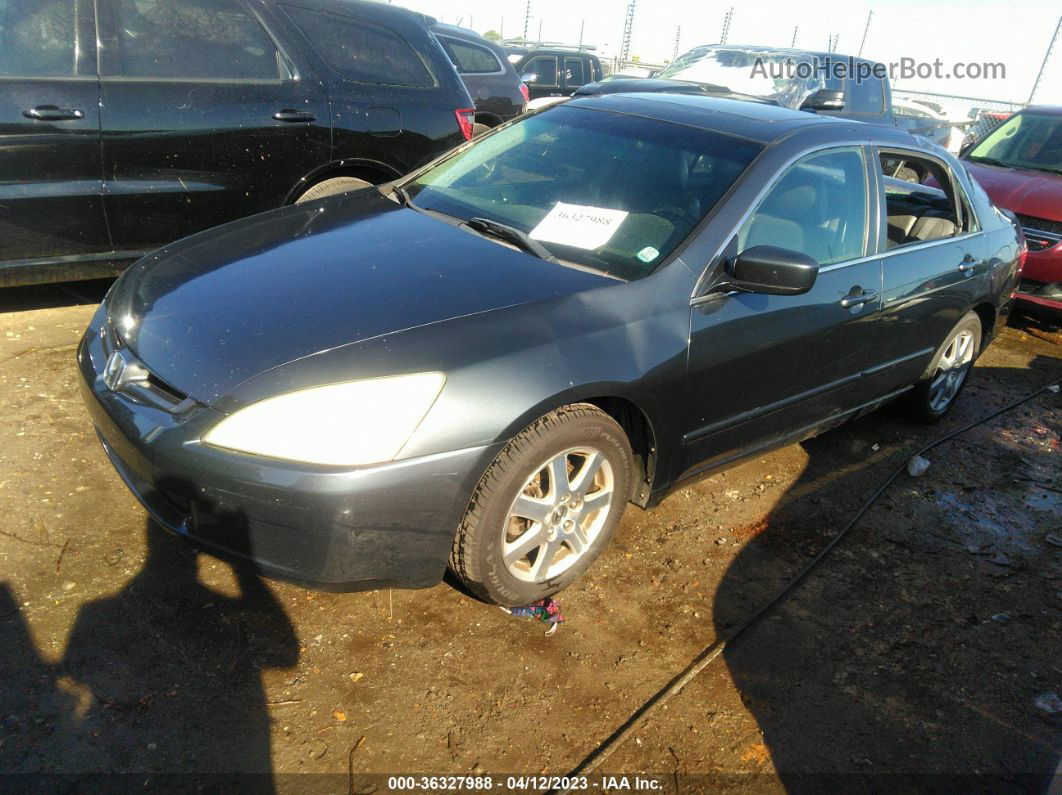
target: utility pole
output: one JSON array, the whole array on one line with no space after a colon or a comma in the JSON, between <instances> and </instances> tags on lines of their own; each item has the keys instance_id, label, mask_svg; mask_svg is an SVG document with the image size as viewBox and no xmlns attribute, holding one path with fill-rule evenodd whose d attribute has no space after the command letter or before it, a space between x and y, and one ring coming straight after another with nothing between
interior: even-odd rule
<instances>
[{"instance_id":1,"label":"utility pole","mask_svg":"<svg viewBox=\"0 0 1062 795\"><path fill-rule=\"evenodd\" d=\"M1055 45L1059 37L1060 32L1062 32L1062 17L1060 17L1054 33L1049 44L1029 97L1028 104L1032 104L1034 97L1039 86Z\"/></svg>"},{"instance_id":2,"label":"utility pole","mask_svg":"<svg viewBox=\"0 0 1062 795\"><path fill-rule=\"evenodd\" d=\"M727 41L729 30L733 16L734 8L730 7L725 16L719 42L724 45Z\"/></svg>"},{"instance_id":3,"label":"utility pole","mask_svg":"<svg viewBox=\"0 0 1062 795\"><path fill-rule=\"evenodd\" d=\"M542 33L543 19L544 18L540 17L538 32L538 36L537 41L542 43Z\"/></svg>"},{"instance_id":4,"label":"utility pole","mask_svg":"<svg viewBox=\"0 0 1062 795\"><path fill-rule=\"evenodd\" d=\"M836 52L837 45L839 38L839 34L829 34L828 39L828 52Z\"/></svg>"},{"instance_id":5,"label":"utility pole","mask_svg":"<svg viewBox=\"0 0 1062 795\"><path fill-rule=\"evenodd\" d=\"M585 19L582 19L581 21L579 39L579 46L582 47L584 35L585 23Z\"/></svg>"},{"instance_id":6,"label":"utility pole","mask_svg":"<svg viewBox=\"0 0 1062 795\"><path fill-rule=\"evenodd\" d=\"M794 29L791 44L791 48L795 48L799 27L798 25L794 27Z\"/></svg>"},{"instance_id":7,"label":"utility pole","mask_svg":"<svg viewBox=\"0 0 1062 795\"><path fill-rule=\"evenodd\" d=\"M869 10L867 20L863 36L860 47L858 53L859 56L862 56L863 51L866 41L873 14L873 10Z\"/></svg>"},{"instance_id":8,"label":"utility pole","mask_svg":"<svg viewBox=\"0 0 1062 795\"><path fill-rule=\"evenodd\" d=\"M502 40L504 40L504 26L505 22L504 16L500 18L499 34Z\"/></svg>"},{"instance_id":9,"label":"utility pole","mask_svg":"<svg viewBox=\"0 0 1062 795\"><path fill-rule=\"evenodd\" d=\"M527 0L525 14L523 34L523 38L526 42L529 32L529 24L531 9L531 0Z\"/></svg>"},{"instance_id":10,"label":"utility pole","mask_svg":"<svg viewBox=\"0 0 1062 795\"><path fill-rule=\"evenodd\" d=\"M632 30L636 6L636 0L630 0L627 9L620 55L620 60L624 62L628 60L630 52Z\"/></svg>"},{"instance_id":11,"label":"utility pole","mask_svg":"<svg viewBox=\"0 0 1062 795\"><path fill-rule=\"evenodd\" d=\"M674 45L672 57L672 62L678 58L680 47L681 30L682 29L680 24L676 29Z\"/></svg>"}]
</instances>

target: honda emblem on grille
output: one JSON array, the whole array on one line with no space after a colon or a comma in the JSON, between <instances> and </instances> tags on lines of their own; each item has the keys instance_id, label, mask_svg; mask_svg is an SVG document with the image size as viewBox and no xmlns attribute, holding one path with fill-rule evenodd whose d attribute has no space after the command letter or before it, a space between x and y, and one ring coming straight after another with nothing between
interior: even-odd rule
<instances>
[{"instance_id":1,"label":"honda emblem on grille","mask_svg":"<svg viewBox=\"0 0 1062 795\"><path fill-rule=\"evenodd\" d=\"M124 350L117 350L112 353L108 359L103 374L103 380L108 389L115 392L121 391L130 385L148 381L149 373L144 367L129 359Z\"/></svg>"}]
</instances>

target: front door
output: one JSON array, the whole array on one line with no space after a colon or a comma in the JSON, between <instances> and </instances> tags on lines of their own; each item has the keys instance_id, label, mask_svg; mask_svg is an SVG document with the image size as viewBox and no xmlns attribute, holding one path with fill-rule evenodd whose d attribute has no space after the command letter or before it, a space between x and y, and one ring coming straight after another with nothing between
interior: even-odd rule
<instances>
[{"instance_id":1,"label":"front door","mask_svg":"<svg viewBox=\"0 0 1062 795\"><path fill-rule=\"evenodd\" d=\"M102 204L99 138L99 89L96 71L95 26L91 0L0 0L0 221L0 282L62 259L79 261L105 255L111 246Z\"/></svg>"},{"instance_id":2,"label":"front door","mask_svg":"<svg viewBox=\"0 0 1062 795\"><path fill-rule=\"evenodd\" d=\"M808 293L796 297L733 292L697 302L691 313L688 387L691 415L686 419L682 462L677 476L722 463L801 434L857 405L860 380L880 310L881 262L865 255L875 236L867 221L873 211L863 148L845 147L817 152L800 159L777 180L739 230L723 255L730 258L754 246L768 245L805 253L821 264L816 283Z\"/></svg>"},{"instance_id":3,"label":"front door","mask_svg":"<svg viewBox=\"0 0 1062 795\"><path fill-rule=\"evenodd\" d=\"M206 228L283 205L302 178L329 161L331 148L329 109L317 81L299 72L299 65L263 25L263 20L240 0L100 0L101 36L105 43L101 68L102 142L105 202L116 247L129 251L153 248Z\"/></svg>"}]
</instances>

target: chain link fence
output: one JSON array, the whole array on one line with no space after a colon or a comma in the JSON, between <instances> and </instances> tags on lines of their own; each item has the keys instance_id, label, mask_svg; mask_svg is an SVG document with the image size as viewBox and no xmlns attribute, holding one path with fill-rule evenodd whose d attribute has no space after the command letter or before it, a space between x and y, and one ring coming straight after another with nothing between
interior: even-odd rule
<instances>
[{"instance_id":1,"label":"chain link fence","mask_svg":"<svg viewBox=\"0 0 1062 795\"><path fill-rule=\"evenodd\" d=\"M962 131L966 143L981 139L993 131L1015 112L1024 107L1024 103L1009 102L972 97L905 90L895 86L892 88L894 111L897 115L924 119L926 125L945 122Z\"/></svg>"}]
</instances>

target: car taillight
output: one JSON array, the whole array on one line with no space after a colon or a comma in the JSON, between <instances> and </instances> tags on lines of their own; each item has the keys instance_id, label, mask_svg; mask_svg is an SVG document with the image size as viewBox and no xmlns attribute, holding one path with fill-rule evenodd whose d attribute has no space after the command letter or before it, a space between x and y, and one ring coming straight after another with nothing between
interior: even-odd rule
<instances>
[{"instance_id":1,"label":"car taillight","mask_svg":"<svg viewBox=\"0 0 1062 795\"><path fill-rule=\"evenodd\" d=\"M1027 260L1029 250L1026 241L1022 239L1019 257L1018 270L1019 275L1023 271Z\"/></svg>"},{"instance_id":2,"label":"car taillight","mask_svg":"<svg viewBox=\"0 0 1062 795\"><path fill-rule=\"evenodd\" d=\"M530 98L529 89L525 83L521 82L519 86L520 92L523 97L525 103L529 102Z\"/></svg>"},{"instance_id":3,"label":"car taillight","mask_svg":"<svg viewBox=\"0 0 1062 795\"><path fill-rule=\"evenodd\" d=\"M474 119L475 109L458 109L454 112L465 140L470 140L473 136Z\"/></svg>"}]
</instances>

